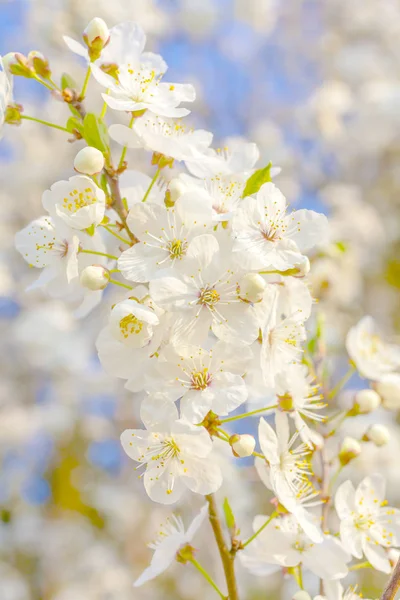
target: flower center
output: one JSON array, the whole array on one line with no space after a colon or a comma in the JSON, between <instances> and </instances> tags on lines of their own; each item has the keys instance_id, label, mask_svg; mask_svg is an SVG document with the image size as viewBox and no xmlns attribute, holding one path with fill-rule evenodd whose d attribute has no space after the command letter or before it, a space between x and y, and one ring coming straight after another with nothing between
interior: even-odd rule
<instances>
[{"instance_id":1,"label":"flower center","mask_svg":"<svg viewBox=\"0 0 400 600\"><path fill-rule=\"evenodd\" d=\"M95 203L96 202L96 198L92 191L89 187L82 191L75 189L70 192L68 197L63 198L63 208L69 212L74 213L80 209Z\"/></svg>"},{"instance_id":2,"label":"flower center","mask_svg":"<svg viewBox=\"0 0 400 600\"><path fill-rule=\"evenodd\" d=\"M271 226L268 230L262 231L262 235L266 241L275 242L280 241L281 237L279 230L272 227Z\"/></svg>"},{"instance_id":3,"label":"flower center","mask_svg":"<svg viewBox=\"0 0 400 600\"><path fill-rule=\"evenodd\" d=\"M187 245L184 241L177 239L173 239L168 243L168 247L167 248L170 254L171 259L181 259L182 257L186 252Z\"/></svg>"},{"instance_id":4,"label":"flower center","mask_svg":"<svg viewBox=\"0 0 400 600\"><path fill-rule=\"evenodd\" d=\"M211 381L211 377L209 373L207 368L203 368L203 370L201 371L192 372L191 377L191 389L199 390L203 390L208 387Z\"/></svg>"},{"instance_id":5,"label":"flower center","mask_svg":"<svg viewBox=\"0 0 400 600\"><path fill-rule=\"evenodd\" d=\"M210 308L213 308L216 303L220 300L220 295L215 289L206 287L201 289L200 292L198 304L201 304L206 305Z\"/></svg>"},{"instance_id":6,"label":"flower center","mask_svg":"<svg viewBox=\"0 0 400 600\"><path fill-rule=\"evenodd\" d=\"M143 327L143 322L138 319L132 314L130 314L121 319L119 326L122 334L125 339L129 337L130 335L134 334L138 334L142 331Z\"/></svg>"}]
</instances>

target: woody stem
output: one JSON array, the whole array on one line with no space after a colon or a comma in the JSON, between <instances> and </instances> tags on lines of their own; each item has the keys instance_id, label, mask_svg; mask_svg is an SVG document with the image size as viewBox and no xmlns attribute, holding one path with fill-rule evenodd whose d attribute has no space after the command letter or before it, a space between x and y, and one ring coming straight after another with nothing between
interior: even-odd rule
<instances>
[{"instance_id":1,"label":"woody stem","mask_svg":"<svg viewBox=\"0 0 400 600\"><path fill-rule=\"evenodd\" d=\"M206 496L209 507L209 520L212 527L221 558L228 590L228 600L239 600L237 585L234 568L235 553L229 550L225 540L221 523L217 508L214 493Z\"/></svg>"},{"instance_id":2,"label":"woody stem","mask_svg":"<svg viewBox=\"0 0 400 600\"><path fill-rule=\"evenodd\" d=\"M385 588L381 597L381 600L394 600L395 597L400 587L400 559L399 559L393 572Z\"/></svg>"}]
</instances>

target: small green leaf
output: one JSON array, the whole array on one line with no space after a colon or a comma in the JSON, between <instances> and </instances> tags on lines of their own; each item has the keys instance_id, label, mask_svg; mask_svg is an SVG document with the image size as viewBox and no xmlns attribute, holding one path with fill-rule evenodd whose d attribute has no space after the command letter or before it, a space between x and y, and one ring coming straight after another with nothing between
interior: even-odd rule
<instances>
[{"instance_id":1,"label":"small green leaf","mask_svg":"<svg viewBox=\"0 0 400 600\"><path fill-rule=\"evenodd\" d=\"M67 73L63 73L61 77L61 86L62 90L67 89L65 88L73 89L77 89L77 85L73 78L68 74Z\"/></svg>"},{"instance_id":2,"label":"small green leaf","mask_svg":"<svg viewBox=\"0 0 400 600\"><path fill-rule=\"evenodd\" d=\"M226 524L228 528L230 531L234 531L235 527L236 527L234 515L228 500L229 499L225 497L223 505L223 509L225 517Z\"/></svg>"},{"instance_id":3,"label":"small green leaf","mask_svg":"<svg viewBox=\"0 0 400 600\"><path fill-rule=\"evenodd\" d=\"M261 187L264 183L271 182L271 171L272 163L269 163L267 166L256 171L251 175L247 181L242 197L245 198L245 197L258 192Z\"/></svg>"},{"instance_id":4,"label":"small green leaf","mask_svg":"<svg viewBox=\"0 0 400 600\"><path fill-rule=\"evenodd\" d=\"M92 113L87 113L84 119L84 137L88 145L98 149L103 153L107 154L109 150L109 137L107 128L101 118Z\"/></svg>"},{"instance_id":5,"label":"small green leaf","mask_svg":"<svg viewBox=\"0 0 400 600\"><path fill-rule=\"evenodd\" d=\"M76 130L83 136L84 129L81 121L75 117L70 117L67 122L66 126L68 130L72 133L75 129Z\"/></svg>"}]
</instances>

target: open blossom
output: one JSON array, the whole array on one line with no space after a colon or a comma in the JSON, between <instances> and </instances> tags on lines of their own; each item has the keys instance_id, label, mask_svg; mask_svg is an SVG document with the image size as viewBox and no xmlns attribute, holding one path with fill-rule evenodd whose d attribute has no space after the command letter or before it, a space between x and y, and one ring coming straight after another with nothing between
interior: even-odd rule
<instances>
[{"instance_id":1,"label":"open blossom","mask_svg":"<svg viewBox=\"0 0 400 600\"><path fill-rule=\"evenodd\" d=\"M43 270L34 287L44 285L54 280L70 283L69 282L78 277L78 262L79 238L76 233L59 220L55 221L50 217L43 216L31 222L31 223L16 234L15 241L16 247L28 264Z\"/></svg>"},{"instance_id":2,"label":"open blossom","mask_svg":"<svg viewBox=\"0 0 400 600\"><path fill-rule=\"evenodd\" d=\"M195 535L202 525L207 515L208 506L207 504L202 507L199 514L194 518L186 532L181 518L174 515L165 522L160 528L156 538L153 542L147 545L154 551L150 566L146 568L139 578L135 581L134 586L138 587L153 579L165 571L175 561L180 550L186 547L193 539Z\"/></svg>"},{"instance_id":3,"label":"open blossom","mask_svg":"<svg viewBox=\"0 0 400 600\"><path fill-rule=\"evenodd\" d=\"M314 445L319 446L322 442L322 437L315 431L309 427L308 421L321 421L325 418L320 412L326 405L322 402L323 396L318 393L318 386L316 386L306 366L301 364L291 364L283 371L277 375L275 379L276 385L276 392L281 410L285 410L293 418L296 428L303 442L310 447Z\"/></svg>"},{"instance_id":4,"label":"open blossom","mask_svg":"<svg viewBox=\"0 0 400 600\"><path fill-rule=\"evenodd\" d=\"M251 351L248 347L236 346L222 342L217 342L208 352L201 347L191 346L167 346L162 352L158 366L158 377L155 373L149 386L162 390L174 401L180 398L180 409L182 417L193 423L200 423L210 410L219 415L225 415L234 410L247 400L247 389L243 376L251 356Z\"/></svg>"},{"instance_id":5,"label":"open blossom","mask_svg":"<svg viewBox=\"0 0 400 600\"><path fill-rule=\"evenodd\" d=\"M109 129L110 136L121 145L133 148L143 148L149 151L155 152L179 161L204 161L204 153L212 141L212 133L200 129L196 130L186 127L180 120L166 119L156 115L145 115L135 121L133 128L118 124L112 125Z\"/></svg>"},{"instance_id":6,"label":"open blossom","mask_svg":"<svg viewBox=\"0 0 400 600\"><path fill-rule=\"evenodd\" d=\"M327 220L324 215L305 209L289 213L285 197L273 183L265 183L260 189L255 198L250 196L243 199L239 208L236 212L232 223L234 238L234 245L233 249L243 267L250 270L271 268L283 271L293 268L302 260L302 253L310 249L317 244L326 241Z\"/></svg>"},{"instance_id":7,"label":"open blossom","mask_svg":"<svg viewBox=\"0 0 400 600\"><path fill-rule=\"evenodd\" d=\"M107 74L95 64L91 66L93 74L97 81L108 90L108 94L102 94L104 100L113 110L134 112L146 110L163 117L182 117L190 113L189 109L178 107L183 102L193 102L195 98L195 91L193 86L189 84L184 84L161 82L161 76L153 68L142 66L137 67L129 63L119 66L115 77Z\"/></svg>"},{"instance_id":8,"label":"open blossom","mask_svg":"<svg viewBox=\"0 0 400 600\"><path fill-rule=\"evenodd\" d=\"M312 507L321 502L315 500L317 493L308 478L311 473L311 465L308 461L309 450L304 443L294 447L298 434L290 436L289 421L285 413L277 411L275 415L276 432L262 417L259 424L259 440L261 448L266 460L256 457L255 464L258 474L265 485L275 493L278 500L288 511L292 513L309 537L314 541L318 542L321 538L320 528L316 526L313 516L307 512L306 507Z\"/></svg>"},{"instance_id":9,"label":"open blossom","mask_svg":"<svg viewBox=\"0 0 400 600\"><path fill-rule=\"evenodd\" d=\"M64 221L69 227L80 230L88 228L93 225L97 226L104 219L105 205L105 193L88 177L79 175L71 177L68 181L59 181L53 184L50 189L44 192L42 199L43 206L49 213L53 217L57 217Z\"/></svg>"},{"instance_id":10,"label":"open blossom","mask_svg":"<svg viewBox=\"0 0 400 600\"><path fill-rule=\"evenodd\" d=\"M388 548L400 546L400 510L386 506L385 497L385 479L378 473L364 479L356 489L349 480L340 485L335 497L335 507L340 520L340 534L342 542L352 555L360 559L364 554L367 560L378 570L387 573L392 572L387 552Z\"/></svg>"},{"instance_id":11,"label":"open blossom","mask_svg":"<svg viewBox=\"0 0 400 600\"><path fill-rule=\"evenodd\" d=\"M260 153L256 144L247 142L241 139L233 139L227 141L227 145L223 148L218 150L208 149L206 154L207 160L200 164L190 163L186 165L190 173L196 177L201 178L211 178L217 176L225 176L240 175L241 179L245 180L249 177L259 158Z\"/></svg>"},{"instance_id":12,"label":"open blossom","mask_svg":"<svg viewBox=\"0 0 400 600\"><path fill-rule=\"evenodd\" d=\"M133 206L129 212L127 221L130 229L139 242L121 254L118 263L119 268L126 279L137 282L146 282L153 278L159 269L179 268L184 262L190 242L195 236L204 233L211 228L211 208L201 196L188 192L180 197L172 208L167 208L151 203L140 203Z\"/></svg>"},{"instance_id":13,"label":"open blossom","mask_svg":"<svg viewBox=\"0 0 400 600\"><path fill-rule=\"evenodd\" d=\"M168 67L160 55L149 52L143 52L146 42L146 36L141 26L134 22L128 21L119 24L113 27L109 31L109 43L102 49L100 57L95 61L96 65L103 65L108 68L126 64L130 64L136 67L142 66L155 70L157 74L165 73ZM62 36L69 49L73 52L89 61L89 54L86 46L67 36Z\"/></svg>"},{"instance_id":14,"label":"open blossom","mask_svg":"<svg viewBox=\"0 0 400 600\"><path fill-rule=\"evenodd\" d=\"M318 543L313 542L305 533L292 515L288 515L283 517L272 520L256 538L240 555L241 561L250 572L256 575L269 575L272 571L271 565L278 565L282 567L294 567L300 564L317 576L325 580L336 580L345 577L349 571L346 564L349 560L349 556L338 541L330 535L323 535L322 540ZM268 517L259 515L254 518L253 528L255 532L267 521Z\"/></svg>"},{"instance_id":15,"label":"open blossom","mask_svg":"<svg viewBox=\"0 0 400 600\"><path fill-rule=\"evenodd\" d=\"M147 468L143 476L145 490L151 499L162 504L170 504L176 502L187 489L199 494L205 495L217 491L223 481L219 466L211 458L213 443L208 433L204 428L200 428L178 419L178 412L174 403L159 394L150 397L143 401L141 408L141 417L146 429L129 429L123 432L121 436L122 446L129 457Z\"/></svg>"},{"instance_id":16,"label":"open blossom","mask_svg":"<svg viewBox=\"0 0 400 600\"><path fill-rule=\"evenodd\" d=\"M260 364L266 387L274 387L276 376L289 365L300 360L303 351L301 344L306 338L305 326L301 320L301 313L296 313L285 318L280 318L278 303L277 296L269 311L269 316L261 332L261 341Z\"/></svg>"},{"instance_id":17,"label":"open blossom","mask_svg":"<svg viewBox=\"0 0 400 600\"><path fill-rule=\"evenodd\" d=\"M347 352L362 376L374 380L379 381L386 375L400 368L400 346L390 344L384 341L378 329L374 320L369 316L365 316L359 321L357 325L350 329L347 335L346 342Z\"/></svg>"},{"instance_id":18,"label":"open blossom","mask_svg":"<svg viewBox=\"0 0 400 600\"><path fill-rule=\"evenodd\" d=\"M207 336L210 328L219 339L229 342L239 340L246 345L251 343L258 337L258 325L252 305L240 300L240 279L245 274L235 269L230 256L229 247L220 246L216 238L208 233L193 239L188 248L187 253L188 260L175 276L164 276L150 281L150 293L156 303L166 310L179 313L176 317L176 334L180 339L201 344Z\"/></svg>"},{"instance_id":19,"label":"open blossom","mask_svg":"<svg viewBox=\"0 0 400 600\"><path fill-rule=\"evenodd\" d=\"M155 354L159 348L166 330L165 321L161 311L146 299L147 290L143 286L139 286L132 291L132 297L121 301L114 306L110 315L109 323L99 334L96 345L100 361L106 372L113 376L127 380L126 387L133 391L142 391L148 370L152 368L155 361Z\"/></svg>"}]
</instances>

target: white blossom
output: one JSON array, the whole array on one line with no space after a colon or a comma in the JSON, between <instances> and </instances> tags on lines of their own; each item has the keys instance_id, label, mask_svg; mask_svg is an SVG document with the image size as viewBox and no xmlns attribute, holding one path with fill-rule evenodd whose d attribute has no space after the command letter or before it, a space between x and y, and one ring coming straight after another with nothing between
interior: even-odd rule
<instances>
[{"instance_id":1,"label":"white blossom","mask_svg":"<svg viewBox=\"0 0 400 600\"><path fill-rule=\"evenodd\" d=\"M50 189L45 191L42 198L43 207L47 210L52 217L56 217L62 220L70 227L81 230L88 228L93 225L97 226L104 219L105 205L105 193L88 177L79 175L71 177L68 181L59 181L53 184Z\"/></svg>"},{"instance_id":2,"label":"white blossom","mask_svg":"<svg viewBox=\"0 0 400 600\"><path fill-rule=\"evenodd\" d=\"M207 431L178 419L178 412L174 404L168 399L159 394L143 401L141 409L141 419L147 429L129 429L124 431L121 436L122 446L129 457L147 468L143 476L145 489L151 499L162 504L170 504L176 502L187 489L199 494L205 495L217 491L223 481L220 469L216 463L212 461L211 456L213 443Z\"/></svg>"},{"instance_id":3,"label":"white blossom","mask_svg":"<svg viewBox=\"0 0 400 600\"><path fill-rule=\"evenodd\" d=\"M362 376L373 380L380 381L384 376L389 374L400 367L400 347L392 344L385 342L377 328L375 321L369 315L361 319L356 326L350 329L347 335L346 342L347 352Z\"/></svg>"},{"instance_id":4,"label":"white blossom","mask_svg":"<svg viewBox=\"0 0 400 600\"><path fill-rule=\"evenodd\" d=\"M118 261L118 267L126 279L137 282L145 282L151 280L158 271L181 266L184 262L190 242L197 235L204 233L211 228L211 209L202 198L193 193L188 192L179 198L173 207L169 208L150 203L144 203L135 204L129 212L127 221L130 229L139 241L130 248L122 253Z\"/></svg>"},{"instance_id":5,"label":"white blossom","mask_svg":"<svg viewBox=\"0 0 400 600\"><path fill-rule=\"evenodd\" d=\"M342 542L353 556L360 559L364 555L374 568L385 573L391 573L391 568L386 549L400 545L400 511L385 505L385 482L383 477L378 473L364 479L355 490L351 481L347 480L337 490L335 498L335 507L340 520L340 534Z\"/></svg>"},{"instance_id":6,"label":"white blossom","mask_svg":"<svg viewBox=\"0 0 400 600\"><path fill-rule=\"evenodd\" d=\"M175 276L167 276L154 279L150 282L150 293L156 303L166 310L179 313L176 318L176 335L182 339L202 343L207 336L210 328L219 339L228 342L240 341L245 344L251 344L258 336L258 324L252 305L240 300L240 281L242 274L232 263L228 245L219 245L216 238L208 233L193 239L187 250L187 261Z\"/></svg>"},{"instance_id":7,"label":"white blossom","mask_svg":"<svg viewBox=\"0 0 400 600\"><path fill-rule=\"evenodd\" d=\"M327 220L324 215L305 209L288 213L286 199L276 186L271 183L265 183L260 189L255 198L250 196L244 198L234 216L232 223L234 239L234 245L233 249L243 267L249 270L271 268L283 271L293 268L302 260L302 253L318 244L326 241Z\"/></svg>"},{"instance_id":8,"label":"white blossom","mask_svg":"<svg viewBox=\"0 0 400 600\"><path fill-rule=\"evenodd\" d=\"M271 565L278 565L284 567L294 567L300 564L306 569L322 579L331 580L341 579L347 575L348 569L346 565L349 559L348 555L339 542L333 536L323 535L320 543L315 543L306 535L292 515L289 515L272 520L250 545L240 554L240 558L245 567L252 573L259 576L271 574ZM255 532L268 520L266 516L259 515L254 518L253 527Z\"/></svg>"},{"instance_id":9,"label":"white blossom","mask_svg":"<svg viewBox=\"0 0 400 600\"><path fill-rule=\"evenodd\" d=\"M146 568L139 578L135 581L134 586L138 587L153 579L165 571L176 559L177 555L181 549L190 544L197 532L203 524L208 512L208 505L206 504L202 508L198 514L194 519L186 531L185 530L182 519L173 515L165 523L160 526L156 539L148 545L154 552L150 566Z\"/></svg>"},{"instance_id":10,"label":"white blossom","mask_svg":"<svg viewBox=\"0 0 400 600\"><path fill-rule=\"evenodd\" d=\"M193 423L200 423L210 410L219 415L227 415L246 401L247 397L247 389L243 377L251 357L251 350L247 347L232 345L219 341L208 352L200 347L183 345L165 347L160 357L158 365L158 373L152 374L152 379L149 383L149 389L163 389L164 393L173 401L180 399L180 409L182 417Z\"/></svg>"},{"instance_id":11,"label":"white blossom","mask_svg":"<svg viewBox=\"0 0 400 600\"><path fill-rule=\"evenodd\" d=\"M265 485L275 493L278 500L288 511L292 513L307 534L313 541L318 542L321 538L321 532L313 517L306 509L320 503L314 499L318 494L309 479L312 472L311 464L308 459L310 452L304 443L294 447L298 434L290 435L288 415L277 410L275 417L276 432L262 417L259 423L259 442L266 461L256 456L255 464L258 474Z\"/></svg>"},{"instance_id":12,"label":"white blossom","mask_svg":"<svg viewBox=\"0 0 400 600\"><path fill-rule=\"evenodd\" d=\"M112 125L109 129L110 136L121 145L133 148L142 148L169 157L178 161L204 161L204 153L212 141L212 134L204 130L195 130L188 128L179 120L168 119L155 115L144 116L136 120L132 129L124 125Z\"/></svg>"}]
</instances>

